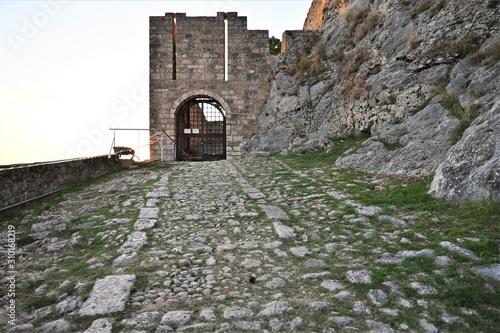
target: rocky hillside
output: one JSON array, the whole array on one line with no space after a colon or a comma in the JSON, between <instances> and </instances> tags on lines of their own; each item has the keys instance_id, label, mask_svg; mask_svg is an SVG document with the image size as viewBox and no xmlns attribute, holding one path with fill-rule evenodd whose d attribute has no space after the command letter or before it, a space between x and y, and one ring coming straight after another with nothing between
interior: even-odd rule
<instances>
[{"instance_id":1,"label":"rocky hillside","mask_svg":"<svg viewBox=\"0 0 500 333\"><path fill-rule=\"evenodd\" d=\"M340 138L352 135L371 134L361 147L349 151L336 161L337 165L371 173L406 175L414 177L434 177L431 188L432 195L455 200L472 200L480 198L500 200L500 0L349 0L314 0L303 29L310 30L320 27L316 38L311 38L311 43L295 54L286 51L275 60L275 73L270 96L257 121L256 133L248 144L248 150L277 152L291 150L306 151L331 145Z\"/></svg>"}]
</instances>

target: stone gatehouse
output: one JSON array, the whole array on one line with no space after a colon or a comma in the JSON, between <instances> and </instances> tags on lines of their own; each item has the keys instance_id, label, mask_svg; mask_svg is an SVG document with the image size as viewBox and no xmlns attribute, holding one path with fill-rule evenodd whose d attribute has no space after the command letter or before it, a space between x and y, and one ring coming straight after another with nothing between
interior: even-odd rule
<instances>
[{"instance_id":1,"label":"stone gatehouse","mask_svg":"<svg viewBox=\"0 0 500 333\"><path fill-rule=\"evenodd\" d=\"M162 128L172 140L171 144L175 146L175 160L210 160L242 157L245 153L243 145L253 133L255 121L269 94L271 76L269 46L268 42L269 34L267 30L247 30L247 17L239 17L235 12L225 13L219 12L216 17L189 17L182 13L167 13L163 16L150 16L150 128ZM159 156L160 143L151 145L151 157Z\"/></svg>"}]
</instances>

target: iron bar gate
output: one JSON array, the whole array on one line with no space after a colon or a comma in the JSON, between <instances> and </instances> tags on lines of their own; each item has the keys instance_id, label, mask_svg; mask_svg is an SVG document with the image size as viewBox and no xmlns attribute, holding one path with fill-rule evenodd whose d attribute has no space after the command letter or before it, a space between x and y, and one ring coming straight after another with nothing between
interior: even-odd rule
<instances>
[{"instance_id":1,"label":"iron bar gate","mask_svg":"<svg viewBox=\"0 0 500 333\"><path fill-rule=\"evenodd\" d=\"M191 161L205 161L226 159L226 117L225 112L217 101L210 98L202 98L198 97L191 100L184 104L180 109L177 115L177 159Z\"/></svg>"}]
</instances>

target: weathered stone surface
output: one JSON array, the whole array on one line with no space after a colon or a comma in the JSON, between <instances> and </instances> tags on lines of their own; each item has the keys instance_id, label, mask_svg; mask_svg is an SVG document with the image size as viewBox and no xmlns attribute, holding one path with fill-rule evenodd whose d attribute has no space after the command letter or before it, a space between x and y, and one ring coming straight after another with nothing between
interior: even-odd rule
<instances>
[{"instance_id":1,"label":"weathered stone surface","mask_svg":"<svg viewBox=\"0 0 500 333\"><path fill-rule=\"evenodd\" d=\"M422 285L421 283L417 282L412 282L411 285L412 288L416 290L419 295L429 295L436 294L437 292L437 291L434 287L430 286Z\"/></svg>"},{"instance_id":2,"label":"weathered stone surface","mask_svg":"<svg viewBox=\"0 0 500 333\"><path fill-rule=\"evenodd\" d=\"M303 257L309 255L310 253L309 249L305 246L300 246L298 247L294 247L290 248L290 252L296 256L301 257Z\"/></svg>"},{"instance_id":3,"label":"weathered stone surface","mask_svg":"<svg viewBox=\"0 0 500 333\"><path fill-rule=\"evenodd\" d=\"M122 320L121 323L127 326L131 326L137 328L146 328L150 327L154 325L156 320L159 318L160 314L158 311L147 311L149 312L144 312L139 314L132 318Z\"/></svg>"},{"instance_id":4,"label":"weathered stone surface","mask_svg":"<svg viewBox=\"0 0 500 333\"><path fill-rule=\"evenodd\" d=\"M82 304L81 298L78 296L69 296L63 301L55 305L55 307L59 314L65 314L70 313L78 309L79 309Z\"/></svg>"},{"instance_id":5,"label":"weathered stone surface","mask_svg":"<svg viewBox=\"0 0 500 333\"><path fill-rule=\"evenodd\" d=\"M286 286L286 282L283 279L279 278L275 278L270 281L266 283L266 288L271 289L277 289L282 288Z\"/></svg>"},{"instance_id":6,"label":"weathered stone surface","mask_svg":"<svg viewBox=\"0 0 500 333\"><path fill-rule=\"evenodd\" d=\"M349 151L336 161L337 166L353 168L367 173L393 174L419 176L427 176L432 174L443 160L451 145L448 138L453 127L457 124L457 120L450 117L445 109L440 104L432 104L415 115L408 118L404 123L392 126L381 131L379 135L367 140L360 149L355 152ZM384 142L393 140L402 147L396 150L388 149ZM399 133L408 133L395 139Z\"/></svg>"},{"instance_id":7,"label":"weathered stone surface","mask_svg":"<svg viewBox=\"0 0 500 333\"><path fill-rule=\"evenodd\" d=\"M91 325L84 333L111 333L112 331L112 327L113 327L112 323L109 319L105 318L101 318L93 321Z\"/></svg>"},{"instance_id":8,"label":"weathered stone surface","mask_svg":"<svg viewBox=\"0 0 500 333\"><path fill-rule=\"evenodd\" d=\"M331 291L332 291L343 288L341 284L338 281L334 280L326 280L321 283L321 287L322 287Z\"/></svg>"},{"instance_id":9,"label":"weathered stone surface","mask_svg":"<svg viewBox=\"0 0 500 333\"><path fill-rule=\"evenodd\" d=\"M500 264L492 264L494 265L479 267L473 267L472 270L475 273L486 278L490 278L496 280L496 281L500 281Z\"/></svg>"},{"instance_id":10,"label":"weathered stone surface","mask_svg":"<svg viewBox=\"0 0 500 333\"><path fill-rule=\"evenodd\" d=\"M137 231L134 232L128 236L126 241L118 250L119 253L128 253L137 251L143 247L147 242L147 236L145 232Z\"/></svg>"},{"instance_id":11,"label":"weathered stone surface","mask_svg":"<svg viewBox=\"0 0 500 333\"><path fill-rule=\"evenodd\" d=\"M378 214L382 210L380 207L374 206L360 206L356 207L356 210L359 214L364 215L373 216Z\"/></svg>"},{"instance_id":12,"label":"weathered stone surface","mask_svg":"<svg viewBox=\"0 0 500 333\"><path fill-rule=\"evenodd\" d=\"M333 306L333 304L328 302L319 301L315 301L308 304L308 310L311 311L324 311L328 309Z\"/></svg>"},{"instance_id":13,"label":"weathered stone surface","mask_svg":"<svg viewBox=\"0 0 500 333\"><path fill-rule=\"evenodd\" d=\"M326 271L322 272L314 273L309 273L302 275L302 278L305 279L314 278L323 277L331 274L330 272Z\"/></svg>"},{"instance_id":14,"label":"weathered stone surface","mask_svg":"<svg viewBox=\"0 0 500 333\"><path fill-rule=\"evenodd\" d=\"M383 215L382 216L378 216L378 219L382 221L387 221L393 224L394 226L399 227L406 227L407 225L407 223L403 220L399 218L391 216L387 216Z\"/></svg>"},{"instance_id":15,"label":"weathered stone surface","mask_svg":"<svg viewBox=\"0 0 500 333\"><path fill-rule=\"evenodd\" d=\"M41 332L46 333L63 333L70 332L71 328L71 324L67 321L64 319L61 319L50 322L46 324L41 327Z\"/></svg>"},{"instance_id":16,"label":"weathered stone surface","mask_svg":"<svg viewBox=\"0 0 500 333\"><path fill-rule=\"evenodd\" d=\"M429 322L425 319L421 319L419 322L420 327L424 330L425 333L438 333L439 331L439 329L433 324Z\"/></svg>"},{"instance_id":17,"label":"weathered stone surface","mask_svg":"<svg viewBox=\"0 0 500 333\"><path fill-rule=\"evenodd\" d=\"M246 331L260 331L261 327L261 326L260 322L256 321L236 321L234 324L235 327L241 330Z\"/></svg>"},{"instance_id":18,"label":"weathered stone surface","mask_svg":"<svg viewBox=\"0 0 500 333\"><path fill-rule=\"evenodd\" d=\"M213 309L207 308L205 308L200 311L200 318L203 320L211 322L218 320Z\"/></svg>"},{"instance_id":19,"label":"weathered stone surface","mask_svg":"<svg viewBox=\"0 0 500 333\"><path fill-rule=\"evenodd\" d=\"M392 329L390 325L384 323L371 320L366 320L367 325L370 329L369 333L394 333L397 332L393 329Z\"/></svg>"},{"instance_id":20,"label":"weathered stone surface","mask_svg":"<svg viewBox=\"0 0 500 333\"><path fill-rule=\"evenodd\" d=\"M276 232L280 238L284 239L288 239L293 238L296 236L295 233L293 229L280 223L281 222L274 222L273 225Z\"/></svg>"},{"instance_id":21,"label":"weathered stone surface","mask_svg":"<svg viewBox=\"0 0 500 333\"><path fill-rule=\"evenodd\" d=\"M31 333L34 331L34 327L33 324L29 323L27 324L18 324L14 326L7 329L7 333Z\"/></svg>"},{"instance_id":22,"label":"weathered stone surface","mask_svg":"<svg viewBox=\"0 0 500 333\"><path fill-rule=\"evenodd\" d=\"M440 243L441 246L449 250L450 251L455 252L459 254L467 257L474 260L478 260L480 258L471 251L460 247L450 242L446 241Z\"/></svg>"},{"instance_id":23,"label":"weathered stone surface","mask_svg":"<svg viewBox=\"0 0 500 333\"><path fill-rule=\"evenodd\" d=\"M344 316L334 316L336 317L329 318L329 320L334 322L338 324L345 325L346 325L353 321L353 318Z\"/></svg>"},{"instance_id":24,"label":"weathered stone surface","mask_svg":"<svg viewBox=\"0 0 500 333\"><path fill-rule=\"evenodd\" d=\"M306 266L310 268L318 267L322 267L326 265L324 261L319 259L310 259L306 261Z\"/></svg>"},{"instance_id":25,"label":"weathered stone surface","mask_svg":"<svg viewBox=\"0 0 500 333\"><path fill-rule=\"evenodd\" d=\"M259 267L261 265L261 261L253 259L245 259L241 264L241 266L246 268Z\"/></svg>"},{"instance_id":26,"label":"weathered stone surface","mask_svg":"<svg viewBox=\"0 0 500 333\"><path fill-rule=\"evenodd\" d=\"M57 252L61 251L66 248L67 248L69 244L69 240L65 240L61 241L57 241L49 244L47 248L48 251L53 252Z\"/></svg>"},{"instance_id":27,"label":"weathered stone surface","mask_svg":"<svg viewBox=\"0 0 500 333\"><path fill-rule=\"evenodd\" d=\"M350 270L346 272L346 276L349 281L353 283L356 283L367 284L371 283L371 277L372 273L370 271L364 270Z\"/></svg>"},{"instance_id":28,"label":"weathered stone surface","mask_svg":"<svg viewBox=\"0 0 500 333\"><path fill-rule=\"evenodd\" d=\"M165 314L162 318L160 324L160 326L164 326L171 325L180 326L184 325L190 321L192 317L193 313L192 311L170 311Z\"/></svg>"},{"instance_id":29,"label":"weathered stone surface","mask_svg":"<svg viewBox=\"0 0 500 333\"><path fill-rule=\"evenodd\" d=\"M102 315L123 311L130 295L130 292L136 280L136 275L112 275L101 279L97 280L89 297L83 304L79 311L79 315L86 316Z\"/></svg>"},{"instance_id":30,"label":"weathered stone surface","mask_svg":"<svg viewBox=\"0 0 500 333\"><path fill-rule=\"evenodd\" d=\"M431 185L430 194L439 197L458 201L483 199L500 201L500 101L498 101L489 112L477 118L465 132L462 139L451 149L438 169ZM496 66L497 78L500 74L500 63Z\"/></svg>"},{"instance_id":31,"label":"weathered stone surface","mask_svg":"<svg viewBox=\"0 0 500 333\"><path fill-rule=\"evenodd\" d=\"M144 207L146 208L140 208L139 219L157 219L158 217L159 212L159 208Z\"/></svg>"},{"instance_id":32,"label":"weathered stone surface","mask_svg":"<svg viewBox=\"0 0 500 333\"><path fill-rule=\"evenodd\" d=\"M324 13L328 10L326 10L329 3L329 0L313 0L308 13L306 19L304 23L304 30L318 30L322 28L324 19Z\"/></svg>"},{"instance_id":33,"label":"weathered stone surface","mask_svg":"<svg viewBox=\"0 0 500 333\"><path fill-rule=\"evenodd\" d=\"M276 206L266 205L261 205L261 207L265 212L268 218L273 219L284 220L288 220L289 218L287 214L280 208Z\"/></svg>"},{"instance_id":34,"label":"weathered stone surface","mask_svg":"<svg viewBox=\"0 0 500 333\"><path fill-rule=\"evenodd\" d=\"M259 316L277 316L285 314L288 311L289 307L288 302L284 301L274 301L264 305L262 310L256 315Z\"/></svg>"},{"instance_id":35,"label":"weathered stone surface","mask_svg":"<svg viewBox=\"0 0 500 333\"><path fill-rule=\"evenodd\" d=\"M116 267L126 267L135 261L135 259L137 256L137 252L132 252L130 253L124 253L118 257L113 261L113 266Z\"/></svg>"},{"instance_id":36,"label":"weathered stone surface","mask_svg":"<svg viewBox=\"0 0 500 333\"><path fill-rule=\"evenodd\" d=\"M134 225L134 228L137 230L145 230L153 228L156 223L157 220L153 219L138 219Z\"/></svg>"},{"instance_id":37,"label":"weathered stone surface","mask_svg":"<svg viewBox=\"0 0 500 333\"><path fill-rule=\"evenodd\" d=\"M402 263L405 258L418 257L429 257L434 255L434 251L429 249L425 249L423 250L417 251L411 250L407 250L399 251L399 252L395 254L391 254L387 253L382 256L381 258L377 259L377 262L384 263L391 263L398 264Z\"/></svg>"},{"instance_id":38,"label":"weathered stone surface","mask_svg":"<svg viewBox=\"0 0 500 333\"><path fill-rule=\"evenodd\" d=\"M381 290L370 290L367 295L370 300L375 306L379 307L383 305L386 301L387 299L387 294L386 294Z\"/></svg>"},{"instance_id":39,"label":"weathered stone surface","mask_svg":"<svg viewBox=\"0 0 500 333\"><path fill-rule=\"evenodd\" d=\"M195 323L197 324L188 325L177 329L176 332L209 332L214 330L215 324L211 323Z\"/></svg>"},{"instance_id":40,"label":"weathered stone surface","mask_svg":"<svg viewBox=\"0 0 500 333\"><path fill-rule=\"evenodd\" d=\"M244 318L248 317L253 316L253 311L247 308L239 307L230 307L225 309L224 308L223 317L226 319L235 319Z\"/></svg>"}]
</instances>

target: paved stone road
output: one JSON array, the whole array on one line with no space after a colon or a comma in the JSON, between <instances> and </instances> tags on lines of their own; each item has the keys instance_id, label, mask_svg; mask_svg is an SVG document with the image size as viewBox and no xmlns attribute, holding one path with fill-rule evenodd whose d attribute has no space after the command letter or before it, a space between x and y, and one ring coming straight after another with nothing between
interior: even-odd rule
<instances>
[{"instance_id":1,"label":"paved stone road","mask_svg":"<svg viewBox=\"0 0 500 333\"><path fill-rule=\"evenodd\" d=\"M351 183L341 182L320 169L298 172L276 159L247 159L249 160L175 164L172 168L143 169L128 171L121 177L67 196L65 201L31 227L33 237L39 239L40 252L59 258L77 247L89 271L107 269L105 278L76 282L69 279L66 284L74 283L74 290L87 288L88 296L84 302L76 291L59 296L61 303L39 309L12 331L66 332L75 331L75 318L80 317L89 323L83 332L241 332L245 331L320 332L438 332L440 328L478 318L475 311L467 308L451 309L432 297L439 292L428 280L429 274L438 274L453 262L451 253L461 253L465 262L474 262L476 255L452 242L441 242L442 253L436 255L428 234L414 232L410 227L419 217L405 214L385 215L381 207L360 205L341 190L357 182L383 186L383 180L366 176ZM407 258L421 258L433 265L434 270L405 274ZM88 244L105 246L112 251L99 255L85 255ZM75 231L67 240L62 236L49 238L47 232L69 229L71 223ZM95 215L100 205L108 205L117 217L109 219ZM498 265L475 268L498 279ZM72 222L71 209L92 217ZM101 230L94 239L86 239L86 233L93 227ZM49 273L40 269L31 273L42 277ZM134 218L124 216L135 210ZM36 289L43 295L44 285Z\"/></svg>"}]
</instances>

